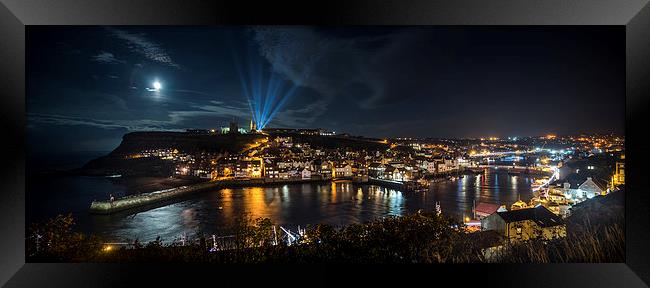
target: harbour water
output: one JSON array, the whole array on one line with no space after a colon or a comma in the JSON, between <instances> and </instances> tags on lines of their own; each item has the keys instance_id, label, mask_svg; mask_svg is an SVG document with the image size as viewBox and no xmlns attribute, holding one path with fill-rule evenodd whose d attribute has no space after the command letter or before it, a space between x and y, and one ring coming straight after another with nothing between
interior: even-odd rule
<instances>
[{"instance_id":1,"label":"harbour water","mask_svg":"<svg viewBox=\"0 0 650 288\"><path fill-rule=\"evenodd\" d=\"M500 204L509 206L519 198L527 202L532 196L531 185L535 179L524 175L514 176L498 170L489 170L484 175L468 175L452 180L433 183L427 192L404 192L372 185L358 185L344 181L325 184L295 184L272 187L254 187L216 190L198 193L187 199L161 207L136 213L123 213L112 215L90 215L88 208L92 200L105 198L109 193L119 196L127 193L125 187L116 185L106 177L48 177L34 181L27 181L27 223L69 212L73 214L77 223L77 229L87 233L92 233L112 241L134 240L150 241L159 236L165 241L176 239L183 234L192 235L196 233L227 235L232 224L241 217L248 216L254 219L260 217L270 218L274 223L293 229L299 225L303 227L311 224L324 223L337 226L363 222L392 215L402 215L420 210L434 211L436 202L440 203L444 214L460 219L471 214L474 201Z\"/></svg>"}]
</instances>

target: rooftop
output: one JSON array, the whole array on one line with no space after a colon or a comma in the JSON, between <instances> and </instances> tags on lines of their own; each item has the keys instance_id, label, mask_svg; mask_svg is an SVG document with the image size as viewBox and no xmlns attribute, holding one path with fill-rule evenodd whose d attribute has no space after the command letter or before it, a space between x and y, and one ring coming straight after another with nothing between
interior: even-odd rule
<instances>
[{"instance_id":1,"label":"rooftop","mask_svg":"<svg viewBox=\"0 0 650 288\"><path fill-rule=\"evenodd\" d=\"M531 208L527 208L509 211L501 212L495 212L507 223L518 222L520 221L531 220L535 222L542 227L548 227L565 224L561 217L558 216L540 204L535 207Z\"/></svg>"},{"instance_id":2,"label":"rooftop","mask_svg":"<svg viewBox=\"0 0 650 288\"><path fill-rule=\"evenodd\" d=\"M480 202L476 205L475 210L477 212L482 213L491 214L497 211L500 206L498 204L494 204L488 203Z\"/></svg>"}]
</instances>

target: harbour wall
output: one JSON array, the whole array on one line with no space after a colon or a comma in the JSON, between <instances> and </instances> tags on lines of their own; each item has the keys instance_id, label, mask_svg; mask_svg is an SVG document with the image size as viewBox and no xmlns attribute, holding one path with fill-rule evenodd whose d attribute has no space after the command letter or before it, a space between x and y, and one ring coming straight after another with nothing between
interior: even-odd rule
<instances>
[{"instance_id":1,"label":"harbour wall","mask_svg":"<svg viewBox=\"0 0 650 288\"><path fill-rule=\"evenodd\" d=\"M100 201L93 201L90 206L90 212L94 214L111 214L127 210L153 205L157 203L164 202L190 195L197 192L218 189L257 186L269 186L289 184L324 183L337 180L350 180L356 183L366 183L368 179L359 179L352 177L347 177L343 178L335 178L285 179L275 179L259 178L212 181L146 193L121 197L111 202L110 200Z\"/></svg>"}]
</instances>

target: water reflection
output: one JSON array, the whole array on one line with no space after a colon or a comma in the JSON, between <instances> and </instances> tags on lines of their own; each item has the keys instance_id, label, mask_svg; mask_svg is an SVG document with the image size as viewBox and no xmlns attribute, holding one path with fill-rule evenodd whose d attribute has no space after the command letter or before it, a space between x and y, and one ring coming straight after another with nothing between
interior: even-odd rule
<instances>
[{"instance_id":1,"label":"water reflection","mask_svg":"<svg viewBox=\"0 0 650 288\"><path fill-rule=\"evenodd\" d=\"M527 201L531 198L530 178L522 175L516 177L493 171L484 175L467 175L454 181L445 181L432 184L428 192L422 193L404 193L391 189L369 185L357 185L350 182L336 182L325 184L300 184L275 187L260 187L225 189L199 194L185 201L132 215L118 217L92 216L92 225L84 228L108 238L119 239L132 239L139 238L144 241L153 240L157 235L166 239L172 239L184 232L188 233L199 231L209 234L227 234L234 220L245 215L253 218L266 217L277 223L294 229L298 225L304 227L308 224L324 223L332 225L343 225L368 221L391 215L397 216L422 210L427 211L435 211L435 203L439 201L443 211L447 215L458 217L471 214L474 201L509 205L516 201L518 192L522 200Z\"/></svg>"}]
</instances>

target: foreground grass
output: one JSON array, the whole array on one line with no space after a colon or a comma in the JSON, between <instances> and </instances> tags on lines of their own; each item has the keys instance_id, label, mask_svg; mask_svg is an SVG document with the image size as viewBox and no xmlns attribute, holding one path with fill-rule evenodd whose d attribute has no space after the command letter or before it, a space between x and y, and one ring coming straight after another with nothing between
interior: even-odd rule
<instances>
[{"instance_id":1,"label":"foreground grass","mask_svg":"<svg viewBox=\"0 0 650 288\"><path fill-rule=\"evenodd\" d=\"M585 220L582 224L571 224L581 229L573 229L566 238L549 241L536 240L512 245L504 244L492 254L485 254L484 248L495 246L497 241L483 233L468 233L458 224L447 218L432 214L416 213L399 217L390 217L362 224L353 224L339 229L326 225L316 225L307 229L306 236L294 245L274 245L273 223L268 219L240 219L233 228L236 232L228 250L210 252L212 238L198 236L183 246L173 243L165 244L160 239L144 244L136 244L134 248L107 249L99 238L72 231L74 221L70 215L57 217L47 222L32 226L27 241L28 262L198 262L221 263L474 263L495 262L518 263L579 262L625 262L624 230L618 221L595 225ZM40 235L37 250L36 234Z\"/></svg>"}]
</instances>

